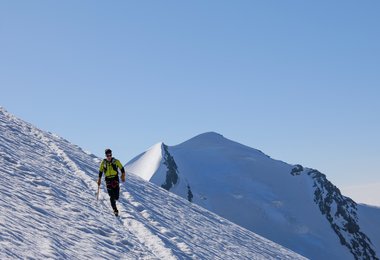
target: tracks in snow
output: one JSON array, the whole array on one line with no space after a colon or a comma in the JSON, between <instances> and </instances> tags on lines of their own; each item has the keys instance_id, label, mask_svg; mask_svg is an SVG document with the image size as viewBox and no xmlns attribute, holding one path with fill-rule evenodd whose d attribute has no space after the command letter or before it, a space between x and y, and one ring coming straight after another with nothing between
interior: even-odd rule
<instances>
[{"instance_id":1,"label":"tracks in snow","mask_svg":"<svg viewBox=\"0 0 380 260\"><path fill-rule=\"evenodd\" d=\"M174 255L181 257L189 257L192 259L197 259L196 255L193 252L181 239L173 235L168 229L163 226L157 221L155 221L151 213L142 204L137 201L135 201L133 197L128 191L121 192L124 199L128 201L126 202L134 207L130 212L125 212L122 216L125 224L133 226L137 225L135 230L141 231L140 237L144 237L147 235L153 241L155 241L155 245L160 245L162 248L165 247L171 251L167 251L168 255L164 258L160 255L160 259L175 259ZM173 258L168 258L170 254ZM142 224L144 226L137 227ZM147 223L145 225L142 223Z\"/></svg>"},{"instance_id":2,"label":"tracks in snow","mask_svg":"<svg viewBox=\"0 0 380 260\"><path fill-rule=\"evenodd\" d=\"M155 256L159 259L177 259L170 248L166 246L164 242L159 236L155 234L148 228L146 224L137 217L136 211L131 210L128 212L125 207L119 204L119 211L121 212L120 216L123 226L127 229L131 230L136 236L141 243L148 247ZM122 194L128 194L126 191Z\"/></svg>"},{"instance_id":3,"label":"tracks in snow","mask_svg":"<svg viewBox=\"0 0 380 260\"><path fill-rule=\"evenodd\" d=\"M165 244L163 239L165 238L164 234L156 233L162 231L166 232L164 228L158 226L158 223L153 222L149 217L147 210L144 210L142 205L138 202L134 201L130 193L121 190L122 194L121 198L125 200L118 204L119 210L122 214L119 218L124 230L128 231L129 235L133 235L142 245L147 250L151 252L157 259L177 259L171 248L173 245L188 255L191 251L185 244L177 243L173 240L170 246L167 239ZM60 148L57 144L46 137L40 132L36 132L36 134L40 140L48 146L52 152L56 154L65 164L69 170L71 172L76 175L82 180L89 190L94 191L97 189L97 183L89 175L78 167L74 161L68 156L64 150ZM100 199L103 210L109 210L111 213L108 203L108 197L104 189ZM125 203L130 203L132 206L124 206Z\"/></svg>"}]
</instances>

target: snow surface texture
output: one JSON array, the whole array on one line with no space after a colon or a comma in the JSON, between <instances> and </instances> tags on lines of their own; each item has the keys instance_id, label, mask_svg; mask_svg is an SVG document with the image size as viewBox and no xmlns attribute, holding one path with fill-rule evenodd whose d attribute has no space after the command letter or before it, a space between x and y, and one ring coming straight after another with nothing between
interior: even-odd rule
<instances>
[{"instance_id":1,"label":"snow surface texture","mask_svg":"<svg viewBox=\"0 0 380 260\"><path fill-rule=\"evenodd\" d=\"M234 224L210 212L133 175L128 174L126 183L121 186L121 197L118 204L121 217L117 218L111 213L110 203L103 184L99 199L95 199L97 173L100 160L93 155L84 152L80 148L53 134L44 132L0 109L0 259L40 259L44 258L63 259L285 259L305 259L283 247Z\"/></svg>"},{"instance_id":2,"label":"snow surface texture","mask_svg":"<svg viewBox=\"0 0 380 260\"><path fill-rule=\"evenodd\" d=\"M350 199L342 196L339 190L327 180L326 176L315 170L302 167L301 165L291 165L271 158L260 151L229 140L216 133L204 133L176 146L169 146L159 143L127 163L126 170L138 174L144 172L139 176L156 184L248 229L307 257L314 259L377 259L380 251L380 233L378 228L371 231L371 226L380 226L380 209L375 207L361 206L357 209L357 204ZM160 151L156 148L161 146Z\"/></svg>"}]
</instances>

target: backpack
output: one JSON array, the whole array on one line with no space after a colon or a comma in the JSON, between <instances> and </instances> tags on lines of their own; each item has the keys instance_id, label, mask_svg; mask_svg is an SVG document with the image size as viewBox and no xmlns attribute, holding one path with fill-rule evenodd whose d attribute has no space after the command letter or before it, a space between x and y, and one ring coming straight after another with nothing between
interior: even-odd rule
<instances>
[{"instance_id":1,"label":"backpack","mask_svg":"<svg viewBox=\"0 0 380 260\"><path fill-rule=\"evenodd\" d=\"M118 172L118 169L116 163L116 159L114 158L112 158L111 163L112 167L114 171ZM105 159L103 159L103 171L106 172L107 172L107 160Z\"/></svg>"}]
</instances>

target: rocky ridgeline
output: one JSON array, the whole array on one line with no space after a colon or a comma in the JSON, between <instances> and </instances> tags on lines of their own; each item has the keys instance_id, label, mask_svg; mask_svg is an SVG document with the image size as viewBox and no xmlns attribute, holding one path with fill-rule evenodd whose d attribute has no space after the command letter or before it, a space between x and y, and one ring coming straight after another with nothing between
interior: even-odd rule
<instances>
[{"instance_id":1,"label":"rocky ridgeline","mask_svg":"<svg viewBox=\"0 0 380 260\"><path fill-rule=\"evenodd\" d=\"M379 259L376 255L375 251L371 242L367 235L362 232L358 223L357 210L357 204L351 199L342 195L339 189L328 180L324 174L314 169L306 169L300 165L295 165L290 174L296 176L305 173L313 179L315 191L314 192L314 200L323 215L325 215L335 233L336 233L340 240L341 244L347 247L356 259Z\"/></svg>"}]
</instances>

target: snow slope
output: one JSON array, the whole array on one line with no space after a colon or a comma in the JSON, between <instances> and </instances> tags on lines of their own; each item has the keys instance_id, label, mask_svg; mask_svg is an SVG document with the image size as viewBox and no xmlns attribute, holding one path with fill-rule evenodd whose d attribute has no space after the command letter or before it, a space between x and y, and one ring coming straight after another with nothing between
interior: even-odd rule
<instances>
[{"instance_id":1,"label":"snow slope","mask_svg":"<svg viewBox=\"0 0 380 260\"><path fill-rule=\"evenodd\" d=\"M316 170L305 168L300 165L291 165L271 158L260 151L229 140L218 134L212 132L199 135L179 145L170 147L160 143L127 163L126 169L162 187L250 230L312 259L345 259L362 258L377 259L380 251L378 230L369 231L371 224L379 226L380 218L366 216L365 206L359 206L350 199L342 196L339 190L327 180L326 176ZM379 209L375 208L372 215L379 216ZM149 162L155 162L154 167L147 167Z\"/></svg>"},{"instance_id":2,"label":"snow slope","mask_svg":"<svg viewBox=\"0 0 380 260\"><path fill-rule=\"evenodd\" d=\"M84 152L80 148L53 134L44 132L17 118L0 108L0 259L26 258L31 259L51 258L56 259L303 259L303 257L285 248L234 224L212 213L131 174L127 174L127 182L121 186L121 197L118 205L121 216L117 219L112 215L108 198L103 185L99 201L95 199L97 172L100 159Z\"/></svg>"}]
</instances>

